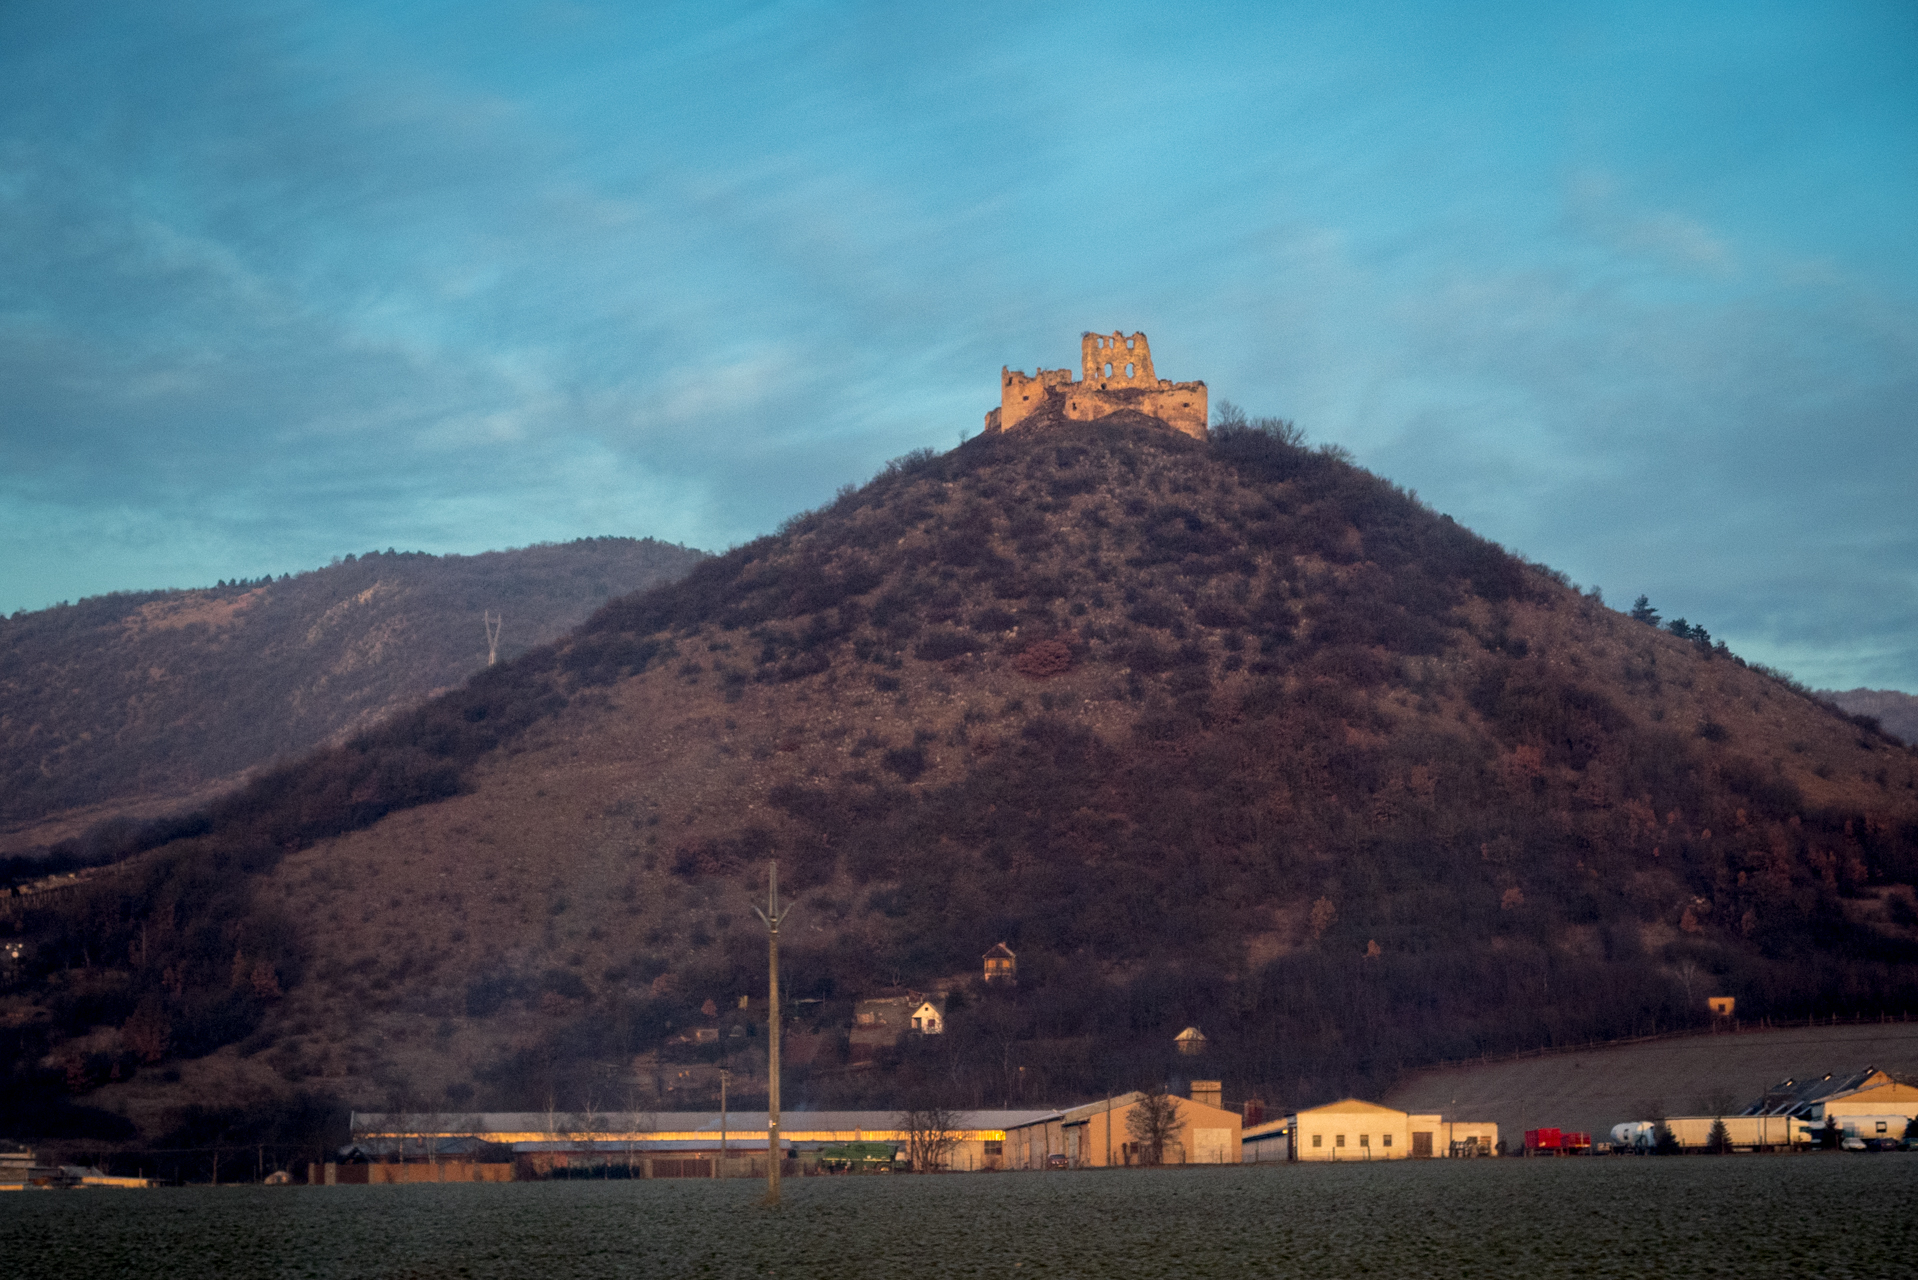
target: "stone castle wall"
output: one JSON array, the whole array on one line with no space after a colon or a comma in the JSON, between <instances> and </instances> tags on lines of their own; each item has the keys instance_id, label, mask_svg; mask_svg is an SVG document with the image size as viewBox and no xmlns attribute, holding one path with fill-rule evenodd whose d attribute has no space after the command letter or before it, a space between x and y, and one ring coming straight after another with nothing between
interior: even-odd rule
<instances>
[{"instance_id":1,"label":"stone castle wall","mask_svg":"<svg viewBox=\"0 0 1918 1280\"><path fill-rule=\"evenodd\" d=\"M1116 331L1109 335L1086 333L1082 335L1082 379L1075 381L1068 369L1040 370L1034 375L1002 368L1002 405L986 414L986 432L1036 428L1062 421L1093 421L1126 409L1160 419L1173 429L1201 439L1206 435L1208 413L1207 388L1203 382L1176 383L1156 377L1146 336L1140 331L1128 337Z\"/></svg>"},{"instance_id":2,"label":"stone castle wall","mask_svg":"<svg viewBox=\"0 0 1918 1280\"><path fill-rule=\"evenodd\" d=\"M1157 388L1158 380L1154 374L1148 342L1144 333L1138 332L1127 338L1116 331L1109 336L1090 333L1082 334L1082 380L1101 389L1128 387L1146 389Z\"/></svg>"}]
</instances>

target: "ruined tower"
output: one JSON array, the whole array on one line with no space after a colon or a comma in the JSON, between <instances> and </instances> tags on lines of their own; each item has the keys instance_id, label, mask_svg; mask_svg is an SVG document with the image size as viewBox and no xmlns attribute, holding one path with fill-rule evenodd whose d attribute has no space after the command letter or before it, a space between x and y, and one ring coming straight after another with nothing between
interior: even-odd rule
<instances>
[{"instance_id":1,"label":"ruined tower","mask_svg":"<svg viewBox=\"0 0 1918 1280\"><path fill-rule=\"evenodd\" d=\"M1117 330L1109 335L1087 332L1082 335L1082 378L1074 382L1068 369L1039 369L1035 376L1002 367L1002 405L985 415L986 432L1044 428L1065 421L1094 421L1125 409L1157 419L1172 429L1199 438L1205 437L1208 411L1206 385L1202 382L1175 383L1156 377L1146 335L1139 331L1128 337Z\"/></svg>"},{"instance_id":2,"label":"ruined tower","mask_svg":"<svg viewBox=\"0 0 1918 1280\"><path fill-rule=\"evenodd\" d=\"M1148 342L1143 332L1137 332L1127 339L1117 332L1109 336L1089 333L1082 334L1082 381L1089 387L1096 385L1098 389L1126 387L1157 388L1158 382L1154 374Z\"/></svg>"}]
</instances>

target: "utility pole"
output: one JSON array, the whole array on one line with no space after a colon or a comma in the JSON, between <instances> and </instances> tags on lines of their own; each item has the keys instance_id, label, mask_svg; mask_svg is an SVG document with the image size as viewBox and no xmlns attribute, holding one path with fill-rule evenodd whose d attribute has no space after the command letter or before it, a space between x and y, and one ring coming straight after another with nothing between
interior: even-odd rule
<instances>
[{"instance_id":1,"label":"utility pole","mask_svg":"<svg viewBox=\"0 0 1918 1280\"><path fill-rule=\"evenodd\" d=\"M730 1072L723 1068L719 1072L721 1089L721 1117L719 1166L715 1176L723 1177L723 1167L727 1157L727 1129L728 1125L727 1094Z\"/></svg>"},{"instance_id":2,"label":"utility pole","mask_svg":"<svg viewBox=\"0 0 1918 1280\"><path fill-rule=\"evenodd\" d=\"M791 906L782 911L778 905L776 860L769 860L768 904L765 910L754 908L769 930L769 1041L768 1145L769 1149L767 1204L776 1208L780 1203L780 1057L781 1023L778 962L778 928Z\"/></svg>"}]
</instances>

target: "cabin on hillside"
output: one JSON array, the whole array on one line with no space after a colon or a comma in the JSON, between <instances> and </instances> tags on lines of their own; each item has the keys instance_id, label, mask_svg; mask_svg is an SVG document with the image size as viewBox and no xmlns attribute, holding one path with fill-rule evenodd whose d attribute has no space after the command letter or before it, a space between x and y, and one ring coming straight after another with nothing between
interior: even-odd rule
<instances>
[{"instance_id":1,"label":"cabin on hillside","mask_svg":"<svg viewBox=\"0 0 1918 1280\"><path fill-rule=\"evenodd\" d=\"M1002 940L983 955L983 980L989 984L997 982L1007 985L1017 985L1017 959L1015 954Z\"/></svg>"},{"instance_id":2,"label":"cabin on hillside","mask_svg":"<svg viewBox=\"0 0 1918 1280\"><path fill-rule=\"evenodd\" d=\"M894 1047L904 1034L937 1035L944 1033L946 1016L944 996L906 991L864 998L855 1003L853 1021L849 1034L851 1060L856 1063L871 1062L881 1049Z\"/></svg>"},{"instance_id":3,"label":"cabin on hillside","mask_svg":"<svg viewBox=\"0 0 1918 1280\"><path fill-rule=\"evenodd\" d=\"M917 1008L912 1011L909 1021L912 1031L922 1035L941 1035L945 1028L943 1001L935 997L922 1000Z\"/></svg>"}]
</instances>

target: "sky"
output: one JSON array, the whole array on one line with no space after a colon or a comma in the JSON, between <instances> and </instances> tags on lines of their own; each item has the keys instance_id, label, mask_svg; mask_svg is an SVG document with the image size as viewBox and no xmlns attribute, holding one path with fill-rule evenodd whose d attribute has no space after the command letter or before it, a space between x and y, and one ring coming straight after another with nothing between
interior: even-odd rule
<instances>
[{"instance_id":1,"label":"sky","mask_svg":"<svg viewBox=\"0 0 1918 1280\"><path fill-rule=\"evenodd\" d=\"M749 540L917 447L950 448L979 429L1002 367L1075 367L1081 331L1145 330L1161 377L1206 380L1213 400L1288 419L1483 534L1627 605L1637 594L1813 686L1918 689L1918 12L1910 3L1027 5L421 3L10 1L0 5L0 614L100 594L300 571L373 548L465 553L594 535L651 536L714 550Z\"/></svg>"}]
</instances>

